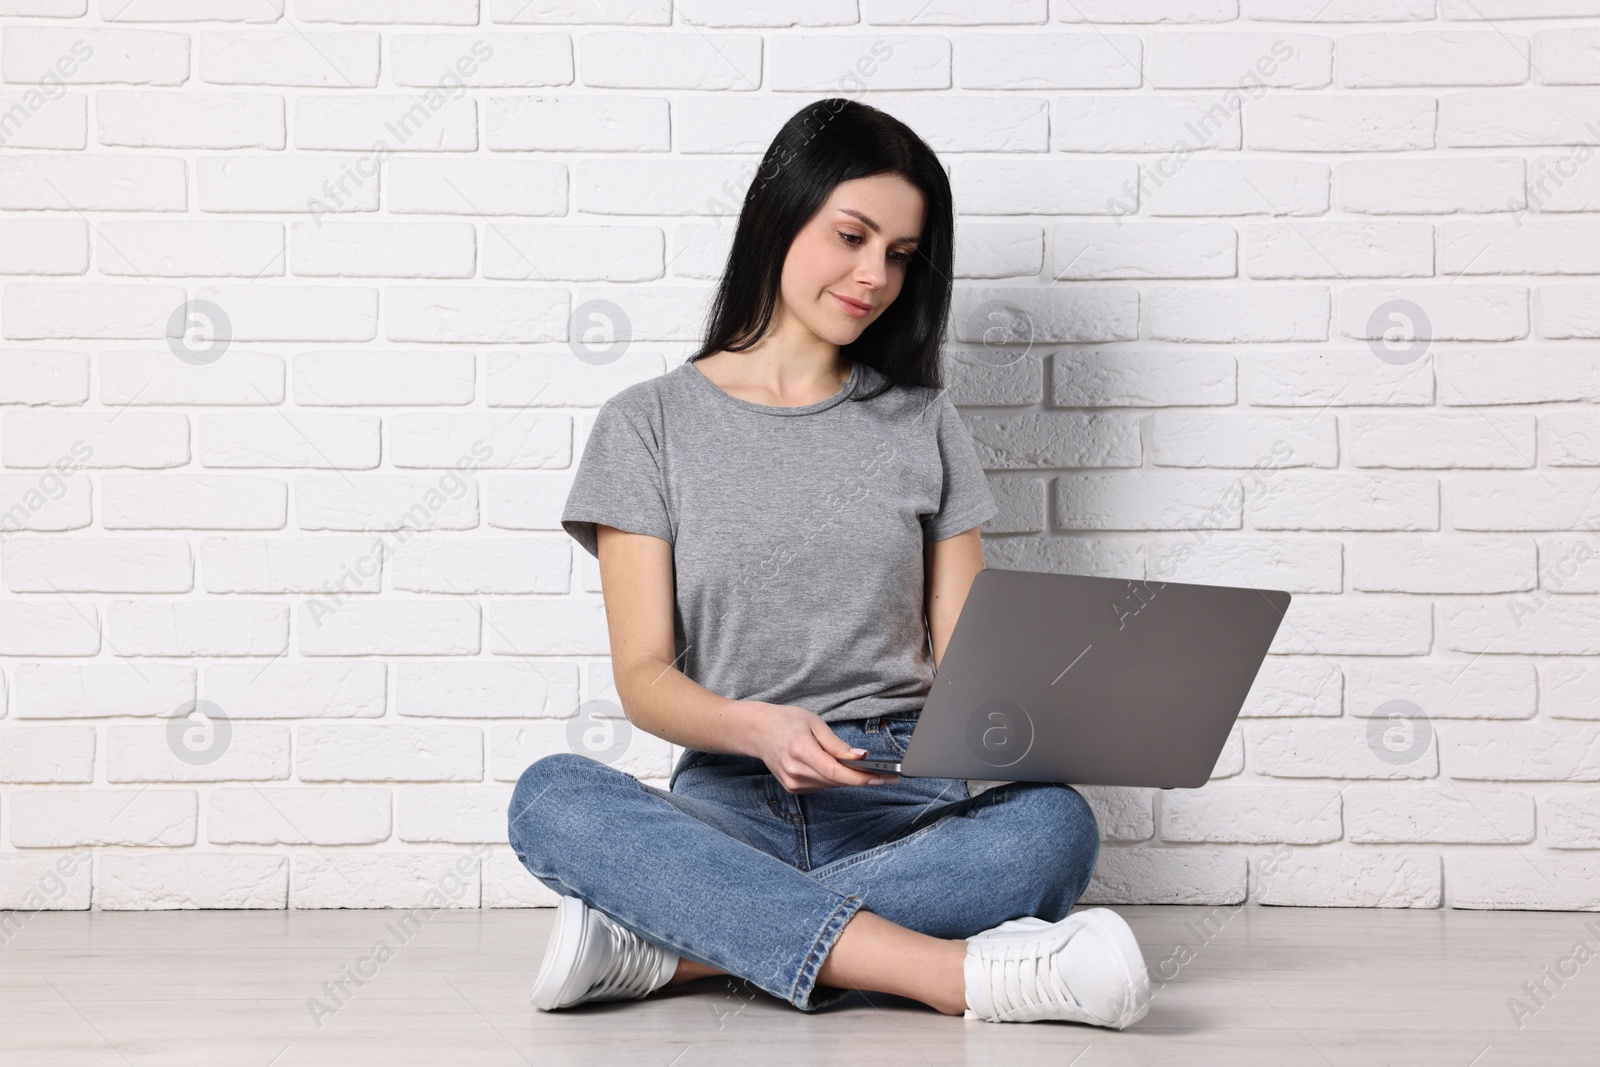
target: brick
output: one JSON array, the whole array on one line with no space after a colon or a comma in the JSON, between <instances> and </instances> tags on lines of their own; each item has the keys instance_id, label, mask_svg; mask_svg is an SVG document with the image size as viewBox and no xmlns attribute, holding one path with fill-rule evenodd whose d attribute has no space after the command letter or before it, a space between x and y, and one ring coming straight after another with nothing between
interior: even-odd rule
<instances>
[{"instance_id":1,"label":"brick","mask_svg":"<svg viewBox=\"0 0 1600 1067\"><path fill-rule=\"evenodd\" d=\"M650 48L627 41L609 53L599 81L589 72L596 34L585 37L584 84L617 87L720 88L753 90L762 84L762 59L766 64L766 88L780 92L819 92L837 96L864 88L883 90L949 89L952 85L951 40L941 35L813 35L791 32L763 39L755 35L719 35L696 49L685 48L678 35L654 35ZM973 47L973 37L962 38L963 49ZM638 34L615 34L619 38L645 36Z\"/></svg>"},{"instance_id":2,"label":"brick","mask_svg":"<svg viewBox=\"0 0 1600 1067\"><path fill-rule=\"evenodd\" d=\"M478 0L296 0L295 14L299 20L307 22L360 23L400 23L446 25L474 25L478 18Z\"/></svg>"},{"instance_id":3,"label":"brick","mask_svg":"<svg viewBox=\"0 0 1600 1067\"><path fill-rule=\"evenodd\" d=\"M1042 160L972 159L957 164L952 175L952 188L964 215L1066 214L1107 215L1132 212L1138 206L1139 164L1129 160Z\"/></svg>"},{"instance_id":4,"label":"brick","mask_svg":"<svg viewBox=\"0 0 1600 1067\"><path fill-rule=\"evenodd\" d=\"M1036 343L1138 340L1139 293L1130 287L1100 286L998 288L960 287L953 292L951 318L954 337L959 343L983 344L1000 323L1014 336L1032 338Z\"/></svg>"},{"instance_id":5,"label":"brick","mask_svg":"<svg viewBox=\"0 0 1600 1067\"><path fill-rule=\"evenodd\" d=\"M1154 88L1258 88L1262 86L1305 89L1324 88L1332 82L1333 39L1310 34L1213 32L1196 33L1158 32L1151 34L1148 83Z\"/></svg>"},{"instance_id":6,"label":"brick","mask_svg":"<svg viewBox=\"0 0 1600 1067\"><path fill-rule=\"evenodd\" d=\"M193 589L194 565L188 542L180 539L143 539L126 541L96 538L50 539L25 539L14 536L0 548L3 555L6 587L9 591L49 593L92 592L183 593Z\"/></svg>"},{"instance_id":7,"label":"brick","mask_svg":"<svg viewBox=\"0 0 1600 1067\"><path fill-rule=\"evenodd\" d=\"M1084 904L1163 904L1218 905L1243 903L1247 893L1248 867L1246 858L1236 852L1212 849L1127 848L1102 848L1091 881L1082 898Z\"/></svg>"},{"instance_id":8,"label":"brick","mask_svg":"<svg viewBox=\"0 0 1600 1067\"><path fill-rule=\"evenodd\" d=\"M351 223L293 223L290 236L290 270L300 277L318 277L468 278L474 276L477 256L474 226L464 223Z\"/></svg>"},{"instance_id":9,"label":"brick","mask_svg":"<svg viewBox=\"0 0 1600 1067\"><path fill-rule=\"evenodd\" d=\"M1546 715L1556 719L1600 719L1600 668L1583 661L1571 662L1556 661L1540 664L1540 704Z\"/></svg>"},{"instance_id":10,"label":"brick","mask_svg":"<svg viewBox=\"0 0 1600 1067\"><path fill-rule=\"evenodd\" d=\"M599 227L567 226L556 228L543 224L535 226L499 225L490 229L485 238L483 258L483 278L550 281L558 279L617 282L650 281L662 276L664 237L658 228L609 226ZM473 273L470 255L462 267L466 275Z\"/></svg>"},{"instance_id":11,"label":"brick","mask_svg":"<svg viewBox=\"0 0 1600 1067\"><path fill-rule=\"evenodd\" d=\"M1425 660L1421 662L1377 659L1354 662L1346 666L1348 682L1347 714L1358 717L1385 717L1390 714L1392 701L1405 700L1415 704L1428 718L1527 719L1535 714L1535 681L1533 664L1524 662L1501 662L1493 658L1478 657L1466 662Z\"/></svg>"},{"instance_id":12,"label":"brick","mask_svg":"<svg viewBox=\"0 0 1600 1067\"><path fill-rule=\"evenodd\" d=\"M1493 220L1444 221L1440 228L1440 271L1447 274L1590 274L1600 272L1600 253L1594 249L1600 238L1600 220L1567 219L1510 223Z\"/></svg>"},{"instance_id":13,"label":"brick","mask_svg":"<svg viewBox=\"0 0 1600 1067\"><path fill-rule=\"evenodd\" d=\"M386 339L392 342L455 343L533 343L565 339L570 294L565 289L497 286L390 287L385 291ZM658 335L647 329L648 322L639 321L640 331L634 335L648 340ZM660 290L658 300L674 300L668 291ZM640 311L642 301L634 302L629 311ZM585 297L572 297L570 304L581 304ZM682 292L674 303L684 304Z\"/></svg>"},{"instance_id":14,"label":"brick","mask_svg":"<svg viewBox=\"0 0 1600 1067\"><path fill-rule=\"evenodd\" d=\"M1523 723L1455 723L1442 732L1445 765L1452 778L1507 781L1600 781L1600 725L1530 721Z\"/></svg>"},{"instance_id":15,"label":"brick","mask_svg":"<svg viewBox=\"0 0 1600 1067\"><path fill-rule=\"evenodd\" d=\"M1158 286L1145 291L1144 330L1151 339L1186 342L1236 343L1282 341L1326 341L1330 302L1328 290L1322 287L1236 286L1221 288Z\"/></svg>"},{"instance_id":16,"label":"brick","mask_svg":"<svg viewBox=\"0 0 1600 1067\"><path fill-rule=\"evenodd\" d=\"M404 786L397 791L397 835L400 841L467 844L480 842L506 844L508 836L508 811L512 798L513 787L506 785L444 786Z\"/></svg>"},{"instance_id":17,"label":"brick","mask_svg":"<svg viewBox=\"0 0 1600 1067\"><path fill-rule=\"evenodd\" d=\"M1386 412L1374 414L1355 412L1343 417L1349 462L1358 467L1418 468L1528 468L1534 466L1536 429L1533 413L1505 411L1485 412L1475 411L1457 413L1414 413Z\"/></svg>"},{"instance_id":18,"label":"brick","mask_svg":"<svg viewBox=\"0 0 1600 1067\"><path fill-rule=\"evenodd\" d=\"M1298 95L1290 94L1264 97L1246 105L1246 147L1259 150L1342 152L1430 149L1435 145L1435 101L1432 97L1323 94Z\"/></svg>"},{"instance_id":19,"label":"brick","mask_svg":"<svg viewBox=\"0 0 1600 1067\"><path fill-rule=\"evenodd\" d=\"M10 25L0 34L0 71L6 84L41 84L48 80L78 85L117 84L182 85L188 74L190 40L188 34L157 30L101 29L81 26L61 27ZM60 63L63 58L77 61Z\"/></svg>"},{"instance_id":20,"label":"brick","mask_svg":"<svg viewBox=\"0 0 1600 1067\"><path fill-rule=\"evenodd\" d=\"M230 222L209 220L201 222L173 221L106 221L98 227L100 242L99 270L104 275L149 277L220 276L240 276L252 279L283 274L284 239L282 226L275 222Z\"/></svg>"},{"instance_id":21,"label":"brick","mask_svg":"<svg viewBox=\"0 0 1600 1067\"><path fill-rule=\"evenodd\" d=\"M298 614L298 652L310 656L370 655L476 655L481 647L480 609L473 601L413 599L380 603L346 601L329 607L314 601L301 604Z\"/></svg>"},{"instance_id":22,"label":"brick","mask_svg":"<svg viewBox=\"0 0 1600 1067\"><path fill-rule=\"evenodd\" d=\"M260 149L282 151L286 136L283 100L281 96L258 93L191 93L103 90L96 94L96 111L99 127L98 142L104 145L152 148Z\"/></svg>"},{"instance_id":23,"label":"brick","mask_svg":"<svg viewBox=\"0 0 1600 1067\"><path fill-rule=\"evenodd\" d=\"M1349 841L1361 843L1468 843L1507 844L1532 842L1535 834L1535 798L1519 791L1498 789L1421 788L1416 786L1355 785L1345 792L1344 805Z\"/></svg>"},{"instance_id":24,"label":"brick","mask_svg":"<svg viewBox=\"0 0 1600 1067\"><path fill-rule=\"evenodd\" d=\"M1319 656L1268 656L1258 672L1240 713L1240 718L1296 718L1305 716L1338 717L1341 713L1344 674L1339 665Z\"/></svg>"},{"instance_id":25,"label":"brick","mask_svg":"<svg viewBox=\"0 0 1600 1067\"><path fill-rule=\"evenodd\" d=\"M1256 223L1248 226L1244 270L1251 278L1424 277L1433 275L1433 227L1427 223L1301 222L1291 223Z\"/></svg>"},{"instance_id":26,"label":"brick","mask_svg":"<svg viewBox=\"0 0 1600 1067\"><path fill-rule=\"evenodd\" d=\"M1437 0L1249 0L1249 17L1258 21L1312 22L1318 23L1432 21Z\"/></svg>"},{"instance_id":27,"label":"brick","mask_svg":"<svg viewBox=\"0 0 1600 1067\"><path fill-rule=\"evenodd\" d=\"M1114 530L1239 529L1242 494L1234 478L1218 474L1153 472L1144 475L1090 474L1060 476L1055 479L1056 528L1068 530Z\"/></svg>"},{"instance_id":28,"label":"brick","mask_svg":"<svg viewBox=\"0 0 1600 1067\"><path fill-rule=\"evenodd\" d=\"M295 481L295 510L298 527L303 530L350 530L369 531L471 529L479 525L479 507L476 481L468 479L463 490L459 474L452 472L442 475L391 476L305 475Z\"/></svg>"},{"instance_id":29,"label":"brick","mask_svg":"<svg viewBox=\"0 0 1600 1067\"><path fill-rule=\"evenodd\" d=\"M1600 286L1585 284L1581 285L1543 285L1536 290L1535 299L1538 311L1539 336L1549 339L1559 339L1600 337Z\"/></svg>"},{"instance_id":30,"label":"brick","mask_svg":"<svg viewBox=\"0 0 1600 1067\"><path fill-rule=\"evenodd\" d=\"M1236 401L1235 360L1227 353L1102 351L1096 350L1057 351L1051 359L1051 404L1068 407L1155 407L1171 405L1231 405Z\"/></svg>"},{"instance_id":31,"label":"brick","mask_svg":"<svg viewBox=\"0 0 1600 1067\"><path fill-rule=\"evenodd\" d=\"M1590 211L1600 207L1600 168L1591 165L1599 149L1588 145L1578 145L1562 155L1538 156L1533 159L1528 182L1528 197L1533 208L1541 213L1555 214Z\"/></svg>"},{"instance_id":32,"label":"brick","mask_svg":"<svg viewBox=\"0 0 1600 1067\"><path fill-rule=\"evenodd\" d=\"M1592 412L1578 411L1559 411L1545 415L1543 420L1546 448L1545 461L1552 466L1600 466L1600 423Z\"/></svg>"},{"instance_id":33,"label":"brick","mask_svg":"<svg viewBox=\"0 0 1600 1067\"><path fill-rule=\"evenodd\" d=\"M87 273L89 265L89 230L87 224L78 220L0 220L0 274L33 275L82 275Z\"/></svg>"},{"instance_id":34,"label":"brick","mask_svg":"<svg viewBox=\"0 0 1600 1067\"><path fill-rule=\"evenodd\" d=\"M1466 85L1521 85L1529 79L1529 38L1494 31L1413 31L1346 35L1340 39L1340 85L1349 88L1379 88Z\"/></svg>"},{"instance_id":35,"label":"brick","mask_svg":"<svg viewBox=\"0 0 1600 1067\"><path fill-rule=\"evenodd\" d=\"M995 278L1030 277L1039 273L1044 261L1044 232L1041 226L1025 223L1012 224L1004 223L986 224L978 223L963 227L963 232L957 235L955 256L958 276L970 278ZM686 269L681 260L675 266L680 272ZM707 277L717 272L712 270L704 272ZM701 270L698 261L693 269Z\"/></svg>"},{"instance_id":36,"label":"brick","mask_svg":"<svg viewBox=\"0 0 1600 1067\"><path fill-rule=\"evenodd\" d=\"M378 183L374 180L361 177L350 160L309 157L262 158L245 156L203 156L196 160L197 201L201 211L211 213L267 211L321 216L326 214L372 212L378 208ZM328 200L330 189L338 195Z\"/></svg>"},{"instance_id":37,"label":"brick","mask_svg":"<svg viewBox=\"0 0 1600 1067\"><path fill-rule=\"evenodd\" d=\"M517 660L509 662L459 662L441 661L403 662L396 667L395 708L398 715L437 718L542 718L565 719L575 715L579 706L579 682L576 664L544 661Z\"/></svg>"},{"instance_id":38,"label":"brick","mask_svg":"<svg viewBox=\"0 0 1600 1067\"><path fill-rule=\"evenodd\" d=\"M1299 596L1292 602L1272 644L1271 651L1280 654L1355 655L1400 656L1425 654L1429 649L1432 625L1428 602L1413 599L1353 600L1337 596Z\"/></svg>"},{"instance_id":39,"label":"brick","mask_svg":"<svg viewBox=\"0 0 1600 1067\"><path fill-rule=\"evenodd\" d=\"M1047 412L992 416L974 415L964 420L972 438L981 465L986 469L1084 467L1135 467L1141 459L1137 423L1126 417L1066 412Z\"/></svg>"},{"instance_id":40,"label":"brick","mask_svg":"<svg viewBox=\"0 0 1600 1067\"><path fill-rule=\"evenodd\" d=\"M1122 225L1104 222L1058 224L1050 229L1052 260L1048 268L1052 279L1232 278L1237 272L1237 234L1231 225L1151 222L1139 222Z\"/></svg>"},{"instance_id":41,"label":"brick","mask_svg":"<svg viewBox=\"0 0 1600 1067\"><path fill-rule=\"evenodd\" d=\"M484 765L482 728L475 726L436 725L308 724L297 727L295 775L300 781L399 782L403 781L482 781Z\"/></svg>"},{"instance_id":42,"label":"brick","mask_svg":"<svg viewBox=\"0 0 1600 1067\"><path fill-rule=\"evenodd\" d=\"M1329 209L1330 168L1326 163L1304 161L1192 159L1187 157L1170 177L1163 177L1159 167L1147 167L1144 177L1145 213L1154 216L1321 215Z\"/></svg>"},{"instance_id":43,"label":"brick","mask_svg":"<svg viewBox=\"0 0 1600 1067\"><path fill-rule=\"evenodd\" d=\"M1142 788L1081 785L1074 788L1090 803L1103 841L1128 843L1150 840L1154 833L1153 799L1155 790Z\"/></svg>"},{"instance_id":44,"label":"brick","mask_svg":"<svg viewBox=\"0 0 1600 1067\"><path fill-rule=\"evenodd\" d=\"M1440 605L1439 615L1444 647L1456 651L1475 653L1524 653L1552 655L1600 655L1600 607L1588 600L1572 600L1541 591L1522 595L1454 600Z\"/></svg>"},{"instance_id":45,"label":"brick","mask_svg":"<svg viewBox=\"0 0 1600 1067\"><path fill-rule=\"evenodd\" d=\"M1570 85L1600 85L1600 33L1593 27L1567 26L1556 30L1539 30L1533 36L1539 59L1538 68L1539 80L1545 84Z\"/></svg>"},{"instance_id":46,"label":"brick","mask_svg":"<svg viewBox=\"0 0 1600 1067\"><path fill-rule=\"evenodd\" d=\"M1315 415L1287 414L1245 414L1230 412L1160 412L1152 417L1150 434L1152 461L1162 466L1251 468L1332 467L1338 462L1335 420Z\"/></svg>"},{"instance_id":47,"label":"brick","mask_svg":"<svg viewBox=\"0 0 1600 1067\"><path fill-rule=\"evenodd\" d=\"M1429 326L1429 336L1434 340L1514 340L1528 336L1528 292L1523 286L1448 284L1441 286L1354 286L1341 292L1339 323L1340 332L1349 338L1382 339L1387 331L1394 328L1396 313L1412 314L1400 302L1409 302L1421 308Z\"/></svg>"},{"instance_id":48,"label":"brick","mask_svg":"<svg viewBox=\"0 0 1600 1067\"><path fill-rule=\"evenodd\" d=\"M1079 152L1174 152L1186 158L1189 153L1206 149L1238 149L1243 141L1240 109L1219 96L1161 94L1157 96L1062 96L1053 101L1055 120L1051 127L1051 148L1056 151Z\"/></svg>"},{"instance_id":49,"label":"brick","mask_svg":"<svg viewBox=\"0 0 1600 1067\"><path fill-rule=\"evenodd\" d=\"M89 845L102 846L187 846L195 844L198 809L196 795L191 789L94 789L12 790L9 796L10 843L16 848L56 848Z\"/></svg>"},{"instance_id":50,"label":"brick","mask_svg":"<svg viewBox=\"0 0 1600 1067\"><path fill-rule=\"evenodd\" d=\"M393 158L387 162L386 203L391 214L435 214L485 216L559 216L566 212L568 171L564 164L545 160L440 158L422 156Z\"/></svg>"},{"instance_id":51,"label":"brick","mask_svg":"<svg viewBox=\"0 0 1600 1067\"><path fill-rule=\"evenodd\" d=\"M1442 860L1437 854L1362 852L1353 853L1298 852L1285 862L1262 872L1257 889L1257 902L1264 905L1387 908L1439 908L1442 900Z\"/></svg>"},{"instance_id":52,"label":"brick","mask_svg":"<svg viewBox=\"0 0 1600 1067\"><path fill-rule=\"evenodd\" d=\"M1450 147L1499 147L1503 146L1600 144L1600 125L1594 117L1600 100L1600 89L1526 88L1472 91L1448 94L1439 99L1440 142Z\"/></svg>"},{"instance_id":53,"label":"brick","mask_svg":"<svg viewBox=\"0 0 1600 1067\"><path fill-rule=\"evenodd\" d=\"M1503 531L1534 530L1565 530L1588 527L1600 521L1600 477L1572 472L1467 474L1450 479L1447 489L1453 528L1461 530Z\"/></svg>"},{"instance_id":54,"label":"brick","mask_svg":"<svg viewBox=\"0 0 1600 1067\"><path fill-rule=\"evenodd\" d=\"M289 891L291 908L365 908L430 909L413 921L420 921L440 908L479 908L482 896L479 850L442 852L431 850L416 852L355 852L319 853L296 856Z\"/></svg>"},{"instance_id":55,"label":"brick","mask_svg":"<svg viewBox=\"0 0 1600 1067\"><path fill-rule=\"evenodd\" d=\"M146 855L109 853L101 857L95 880L96 902L101 910L153 911L157 910L282 908L286 906L290 860L286 855L253 854L230 852Z\"/></svg>"},{"instance_id":56,"label":"brick","mask_svg":"<svg viewBox=\"0 0 1600 1067\"><path fill-rule=\"evenodd\" d=\"M1540 585L1547 590L1560 593L1579 593L1600 592L1600 552L1592 535L1581 538L1550 538L1541 541L1539 551L1542 562L1540 570Z\"/></svg>"},{"instance_id":57,"label":"brick","mask_svg":"<svg viewBox=\"0 0 1600 1067\"><path fill-rule=\"evenodd\" d=\"M667 152L673 143L668 101L659 99L636 99L626 96L504 96L492 96L485 102L485 144L493 151L606 151ZM529 161L559 176L560 202L556 209L542 214L565 214L568 165L551 161ZM714 168L694 168L725 180L708 179L695 185L696 191L721 187L726 195L735 171L720 165ZM633 203L650 194L648 188L637 187ZM452 175L462 162L452 158L447 162ZM521 161L488 161L484 164Z\"/></svg>"},{"instance_id":58,"label":"brick","mask_svg":"<svg viewBox=\"0 0 1600 1067\"><path fill-rule=\"evenodd\" d=\"M279 660L265 665L252 663L212 665L206 668L205 689L208 698L234 717L252 719L382 717L385 706L385 665L378 661L317 661Z\"/></svg>"},{"instance_id":59,"label":"brick","mask_svg":"<svg viewBox=\"0 0 1600 1067\"><path fill-rule=\"evenodd\" d=\"M338 31L203 29L200 34L197 65L200 80L213 84L234 84L317 87L341 89L371 88L378 85L381 34L367 30Z\"/></svg>"},{"instance_id":60,"label":"brick","mask_svg":"<svg viewBox=\"0 0 1600 1067\"><path fill-rule=\"evenodd\" d=\"M1545 797L1541 804L1541 815L1545 830L1545 843L1551 847L1560 848L1592 849L1600 848L1600 791L1590 791Z\"/></svg>"},{"instance_id":61,"label":"brick","mask_svg":"<svg viewBox=\"0 0 1600 1067\"><path fill-rule=\"evenodd\" d=\"M94 781L95 729L91 726L15 726L6 731L6 745L0 748L0 782L9 784L24 783L84 783Z\"/></svg>"},{"instance_id":62,"label":"brick","mask_svg":"<svg viewBox=\"0 0 1600 1067\"><path fill-rule=\"evenodd\" d=\"M1524 404L1551 401L1592 401L1600 398L1600 349L1549 346L1508 350L1498 348L1478 349L1454 349L1433 354L1440 385L1440 402L1449 405L1487 405Z\"/></svg>"},{"instance_id":63,"label":"brick","mask_svg":"<svg viewBox=\"0 0 1600 1067\"><path fill-rule=\"evenodd\" d=\"M1438 530L1440 513L1438 481L1434 478L1411 475L1373 475L1337 472L1288 472L1276 473L1256 491L1250 505L1250 525L1257 530Z\"/></svg>"},{"instance_id":64,"label":"brick","mask_svg":"<svg viewBox=\"0 0 1600 1067\"><path fill-rule=\"evenodd\" d=\"M1338 840L1342 835L1341 801L1339 790L1324 788L1209 786L1198 789L1179 789L1162 791L1161 837L1167 842L1254 843L1285 842L1299 844L1314 844Z\"/></svg>"},{"instance_id":65,"label":"brick","mask_svg":"<svg viewBox=\"0 0 1600 1067\"><path fill-rule=\"evenodd\" d=\"M1533 542L1501 539L1467 538L1448 535L1419 540L1411 537L1363 538L1352 542L1351 572L1353 589L1372 592L1443 593L1496 593L1522 591L1535 587L1535 555Z\"/></svg>"},{"instance_id":66,"label":"brick","mask_svg":"<svg viewBox=\"0 0 1600 1067\"><path fill-rule=\"evenodd\" d=\"M569 86L575 81L571 37L564 33L480 33L476 34L394 34L389 38L392 62L391 76L396 86L418 87L463 85L494 88L538 86Z\"/></svg>"},{"instance_id":67,"label":"brick","mask_svg":"<svg viewBox=\"0 0 1600 1067\"><path fill-rule=\"evenodd\" d=\"M1141 85L1142 43L1137 35L1096 33L994 34L970 32L960 36L960 88L981 90L1135 88ZM918 60L932 69L939 57L930 48ZM849 61L842 52L834 62L835 69L843 69ZM884 83L883 88L904 88L912 86ZM876 88L879 83L876 75L870 82ZM796 88L816 88L820 86L802 85ZM924 88L945 86L919 85Z\"/></svg>"},{"instance_id":68,"label":"brick","mask_svg":"<svg viewBox=\"0 0 1600 1067\"><path fill-rule=\"evenodd\" d=\"M294 147L304 150L327 150L372 151L374 144L382 144L390 150L472 152L478 148L477 105L471 96L437 102L420 92L416 94L330 95L305 95L294 98Z\"/></svg>"},{"instance_id":69,"label":"brick","mask_svg":"<svg viewBox=\"0 0 1600 1067\"><path fill-rule=\"evenodd\" d=\"M1600 909L1600 870L1589 856L1551 856L1524 852L1520 863L1510 863L1502 854L1454 855L1449 858L1447 879L1450 886L1450 906L1456 908L1572 911Z\"/></svg>"},{"instance_id":70,"label":"brick","mask_svg":"<svg viewBox=\"0 0 1600 1067\"><path fill-rule=\"evenodd\" d=\"M1058 21L1069 23L1155 23L1228 22L1238 18L1240 0L1075 0L1074 4L1055 15Z\"/></svg>"},{"instance_id":71,"label":"brick","mask_svg":"<svg viewBox=\"0 0 1600 1067\"><path fill-rule=\"evenodd\" d=\"M1448 159L1387 159L1355 160L1337 164L1340 207L1348 211L1369 214L1436 214L1500 212L1527 207L1523 160L1516 157L1452 157Z\"/></svg>"},{"instance_id":72,"label":"brick","mask_svg":"<svg viewBox=\"0 0 1600 1067\"><path fill-rule=\"evenodd\" d=\"M1382 361L1368 348L1352 350L1330 349L1251 353L1243 359L1244 394L1251 406L1313 406L1318 408L1354 405L1421 405L1433 402L1433 373L1426 358L1403 364Z\"/></svg>"},{"instance_id":73,"label":"brick","mask_svg":"<svg viewBox=\"0 0 1600 1067\"><path fill-rule=\"evenodd\" d=\"M1410 762L1399 763L1382 760L1370 745L1365 723L1332 722L1252 723L1247 726L1247 744L1251 765L1257 773L1271 777L1294 778L1405 779L1436 777L1438 771L1438 744L1432 742Z\"/></svg>"}]
</instances>

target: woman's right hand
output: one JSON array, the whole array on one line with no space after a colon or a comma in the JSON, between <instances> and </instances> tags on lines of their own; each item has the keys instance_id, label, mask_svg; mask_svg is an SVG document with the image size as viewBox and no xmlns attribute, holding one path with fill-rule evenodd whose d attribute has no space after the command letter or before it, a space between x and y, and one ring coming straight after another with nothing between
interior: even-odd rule
<instances>
[{"instance_id":1,"label":"woman's right hand","mask_svg":"<svg viewBox=\"0 0 1600 1067\"><path fill-rule=\"evenodd\" d=\"M865 752L848 745L816 714L802 707L754 701L739 702L760 709L760 713L752 717L756 725L753 755L761 759L785 790L792 794L808 793L831 787L880 784L898 777L889 772L860 770L843 765L839 760L864 758Z\"/></svg>"}]
</instances>

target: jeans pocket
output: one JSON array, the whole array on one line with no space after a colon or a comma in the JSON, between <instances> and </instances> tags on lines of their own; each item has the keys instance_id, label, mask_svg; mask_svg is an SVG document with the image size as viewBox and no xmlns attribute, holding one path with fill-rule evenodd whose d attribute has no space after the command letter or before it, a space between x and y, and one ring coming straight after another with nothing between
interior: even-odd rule
<instances>
[{"instance_id":1,"label":"jeans pocket","mask_svg":"<svg viewBox=\"0 0 1600 1067\"><path fill-rule=\"evenodd\" d=\"M894 752L898 759L905 756L911 735L919 719L919 714L909 716L885 716L880 719L882 734L888 747Z\"/></svg>"}]
</instances>

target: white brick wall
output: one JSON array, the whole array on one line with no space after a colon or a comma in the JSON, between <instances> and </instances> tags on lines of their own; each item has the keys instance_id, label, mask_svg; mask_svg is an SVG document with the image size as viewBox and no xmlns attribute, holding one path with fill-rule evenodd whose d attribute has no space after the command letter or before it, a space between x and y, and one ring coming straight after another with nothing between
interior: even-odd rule
<instances>
[{"instance_id":1,"label":"white brick wall","mask_svg":"<svg viewBox=\"0 0 1600 1067\"><path fill-rule=\"evenodd\" d=\"M591 701L613 699L596 566L559 531L558 512L595 408L624 385L660 374L693 346L752 166L780 122L806 101L841 93L887 108L920 131L948 163L961 217L949 376L1003 509L985 530L990 565L1292 589L1296 601L1208 786L1197 790L1085 788L1106 839L1090 902L1600 909L1600 317L1600 3L1575 0L1091 0L633 3L573 24L575 6L518 0L0 1L0 895L0 909L418 906L446 885L449 906L516 907L553 901L503 847L510 785L538 757L577 748L660 786L677 751L657 738L585 724ZM593 300L625 308L635 344L605 367L572 358ZM1033 347L989 360L970 314L992 300L1029 321ZM219 356L186 306L225 314L231 341ZM168 729L190 705L210 718Z\"/></svg>"}]
</instances>

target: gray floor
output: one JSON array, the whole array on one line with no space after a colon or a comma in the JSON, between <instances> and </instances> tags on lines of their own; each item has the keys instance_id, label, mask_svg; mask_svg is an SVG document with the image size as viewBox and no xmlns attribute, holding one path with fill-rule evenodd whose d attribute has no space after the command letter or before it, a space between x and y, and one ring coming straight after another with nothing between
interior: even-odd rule
<instances>
[{"instance_id":1,"label":"gray floor","mask_svg":"<svg viewBox=\"0 0 1600 1067\"><path fill-rule=\"evenodd\" d=\"M541 1014L526 999L555 912L549 909L440 912L405 941L390 928L394 911L64 912L34 914L0 951L0 1063L11 1065L271 1067L310 1065L738 1064L1029 1065L1438 1065L1442 1067L1600 1063L1600 956L1563 963L1580 941L1600 953L1600 917L1595 914L1260 908L1121 907L1143 944L1157 989L1148 1018L1123 1033L1062 1023L990 1024L949 1017L897 997L856 994L829 1012L808 1015L726 979L707 979L642 1000ZM395 950L342 1006L323 993L323 984L355 969L381 939ZM1541 1005L1522 990L1548 967L1571 974ZM1515 1023L1507 1001L1520 995L1532 1013ZM334 1009L315 1022L308 1002L316 997Z\"/></svg>"}]
</instances>

